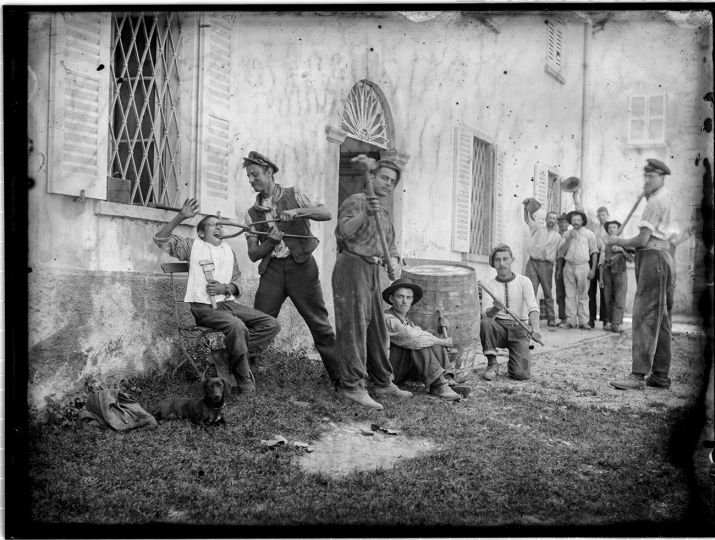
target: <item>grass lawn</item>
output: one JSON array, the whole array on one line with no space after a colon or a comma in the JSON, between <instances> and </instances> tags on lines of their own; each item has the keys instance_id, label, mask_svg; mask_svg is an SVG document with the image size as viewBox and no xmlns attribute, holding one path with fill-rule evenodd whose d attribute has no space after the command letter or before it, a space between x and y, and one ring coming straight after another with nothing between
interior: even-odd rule
<instances>
[{"instance_id":1,"label":"grass lawn","mask_svg":"<svg viewBox=\"0 0 715 540\"><path fill-rule=\"evenodd\" d=\"M323 366L306 358L272 352L263 359L256 375L259 392L251 397L231 396L226 410L227 426L204 431L185 421L167 421L155 429L141 429L121 434L88 426L32 424L30 435L30 517L38 526L33 533L58 537L65 530L76 536L130 536L135 529L64 529L59 524L130 525L173 524L179 528L159 529L169 535L281 535L285 526L289 536L364 535L390 534L395 536L461 534L455 527L468 527L467 534L578 534L685 535L705 532L710 515L694 482L691 458L701 426L688 427L697 413L695 396L705 376L699 339L683 338L675 341L672 391L619 392L608 387L608 379L628 373L630 340L624 337L619 343L583 344L580 348L552 354L534 361L532 381L520 383L502 377L490 384L473 375L473 394L459 404L450 404L426 395L421 387L415 387L415 398L403 401L384 398L385 411L368 411L343 399L317 382ZM278 433L290 441L313 442L332 425L352 422L376 423L396 429L407 446L412 436L430 439L439 446L433 452L399 462L394 468L352 473L341 478L303 472L295 459L306 450L289 446L266 447L260 443ZM162 374L131 380L132 395L148 410L168 394L191 395L191 376L187 370L173 378ZM294 400L308 402L308 407L296 406Z\"/></svg>"}]
</instances>

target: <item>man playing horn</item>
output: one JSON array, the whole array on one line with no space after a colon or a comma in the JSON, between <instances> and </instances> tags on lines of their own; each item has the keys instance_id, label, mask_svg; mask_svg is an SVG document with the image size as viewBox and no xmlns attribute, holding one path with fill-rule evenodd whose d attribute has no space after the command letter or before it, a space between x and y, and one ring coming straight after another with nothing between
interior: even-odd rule
<instances>
[{"instance_id":1,"label":"man playing horn","mask_svg":"<svg viewBox=\"0 0 715 540\"><path fill-rule=\"evenodd\" d=\"M493 300L489 294L482 295L482 308L483 316L480 322L480 335L483 352L487 359L488 366L483 375L484 380L492 381L498 376L497 348L508 348L509 358L507 367L509 376L516 380L526 380L530 378L530 337L526 329L518 323L507 313L507 309L515 314L524 323L528 323L534 340L540 340L539 325L539 309L530 280L524 276L515 274L511 269L514 259L511 248L505 244L499 244L493 248L489 257L489 265L496 269L497 275L484 284L500 300Z\"/></svg>"}]
</instances>

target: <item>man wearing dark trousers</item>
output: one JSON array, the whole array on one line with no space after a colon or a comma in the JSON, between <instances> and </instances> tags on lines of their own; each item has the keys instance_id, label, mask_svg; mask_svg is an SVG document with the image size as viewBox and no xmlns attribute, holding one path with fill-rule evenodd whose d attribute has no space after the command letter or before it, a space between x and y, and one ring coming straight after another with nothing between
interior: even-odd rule
<instances>
[{"instance_id":1,"label":"man wearing dark trousers","mask_svg":"<svg viewBox=\"0 0 715 540\"><path fill-rule=\"evenodd\" d=\"M228 244L222 241L222 230L217 216L205 216L197 226L197 239L187 238L171 233L180 223L197 215L199 211L199 203L193 199L187 199L175 217L155 234L154 243L171 256L189 262L189 274L185 298L198 325L216 329L225 335L225 346L228 352L231 370L236 379L240 392L255 392L255 381L250 368L251 359L256 357L268 346L280 329L278 321L273 317L237 302L237 298L241 296L240 273L234 253ZM205 260L214 264L213 281L208 282L201 265ZM217 309L212 308L211 299L213 295Z\"/></svg>"},{"instance_id":2,"label":"man wearing dark trousers","mask_svg":"<svg viewBox=\"0 0 715 540\"><path fill-rule=\"evenodd\" d=\"M563 254L560 250L557 250L556 262L555 267L556 301L558 308L559 323L565 323L567 319L566 314L566 294L563 273L563 267L565 262ZM566 213L562 213L558 220L558 230L561 237L568 231L569 227L568 219Z\"/></svg>"},{"instance_id":3,"label":"man wearing dark trousers","mask_svg":"<svg viewBox=\"0 0 715 540\"><path fill-rule=\"evenodd\" d=\"M253 261L261 261L258 268L260 279L253 307L276 318L286 298L290 298L296 309L308 326L333 388L339 388L339 376L336 358L336 338L328 317L321 286L317 264L312 254L319 242L311 236L309 220L326 221L331 219L331 214L320 200L305 193L297 187L284 187L274 182L274 175L280 170L273 162L258 152L252 151L244 160L243 166L253 189L257 192L255 204L246 211L245 220L247 225L254 224L254 229L265 234L246 234L249 258ZM309 238L284 237L285 233Z\"/></svg>"}]
</instances>

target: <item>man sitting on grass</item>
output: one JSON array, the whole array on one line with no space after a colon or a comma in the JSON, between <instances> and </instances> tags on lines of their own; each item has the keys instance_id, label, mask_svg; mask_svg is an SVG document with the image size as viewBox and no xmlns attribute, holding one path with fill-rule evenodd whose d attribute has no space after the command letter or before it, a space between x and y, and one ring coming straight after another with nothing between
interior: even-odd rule
<instances>
[{"instance_id":1,"label":"man sitting on grass","mask_svg":"<svg viewBox=\"0 0 715 540\"><path fill-rule=\"evenodd\" d=\"M383 299L393 307L385 311L385 319L391 343L389 360L393 370L395 384L410 379L417 379L423 382L429 393L443 399L450 401L460 400L461 396L450 388L449 382L446 377L445 367L449 367L449 360L444 347L452 346L452 338L439 338L415 325L406 315L413 304L419 302L423 294L421 287L403 278L397 280L382 292Z\"/></svg>"},{"instance_id":2,"label":"man sitting on grass","mask_svg":"<svg viewBox=\"0 0 715 540\"><path fill-rule=\"evenodd\" d=\"M175 217L154 235L154 243L171 256L189 263L189 273L185 301L190 303L191 311L198 325L209 327L223 333L225 337L225 345L229 355L230 367L241 392L255 392L255 381L250 368L250 360L256 357L268 346L280 329L280 324L275 318L237 302L236 298L241 295L240 273L234 252L228 244L222 242L222 230L217 216L208 215L197 224L197 240L172 234L173 230L182 222L199 214L199 203L194 199L187 199ZM208 282L201 265L206 260L214 265L212 281ZM211 297L215 297L216 309L212 307Z\"/></svg>"},{"instance_id":3,"label":"man sitting on grass","mask_svg":"<svg viewBox=\"0 0 715 540\"><path fill-rule=\"evenodd\" d=\"M507 308L531 327L533 339L540 339L539 328L539 309L531 282L527 277L513 273L511 267L514 260L511 249L507 244L500 244L493 248L489 258L489 263L497 272L497 276L484 284L499 300L495 300L488 294L482 294L483 317L480 322L480 336L484 355L487 359L488 365L483 375L484 380L493 381L498 374L497 347L509 348L508 373L511 378L518 380L526 380L530 378L530 337L527 331L506 312Z\"/></svg>"}]
</instances>

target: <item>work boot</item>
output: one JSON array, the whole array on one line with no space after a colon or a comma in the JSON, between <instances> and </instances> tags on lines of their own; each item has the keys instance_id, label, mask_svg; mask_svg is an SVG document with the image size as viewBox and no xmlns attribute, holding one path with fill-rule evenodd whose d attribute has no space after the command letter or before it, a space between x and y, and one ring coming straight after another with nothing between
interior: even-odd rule
<instances>
[{"instance_id":1,"label":"work boot","mask_svg":"<svg viewBox=\"0 0 715 540\"><path fill-rule=\"evenodd\" d=\"M448 401L459 401L462 396L450 388L448 384L444 383L440 383L434 384L430 387L429 393L439 398L444 399Z\"/></svg>"},{"instance_id":2,"label":"work boot","mask_svg":"<svg viewBox=\"0 0 715 540\"><path fill-rule=\"evenodd\" d=\"M637 375L632 373L626 378L621 380L611 381L610 384L615 388L621 390L627 390L632 389L641 390L645 388L645 383L642 375Z\"/></svg>"},{"instance_id":3,"label":"work boot","mask_svg":"<svg viewBox=\"0 0 715 540\"><path fill-rule=\"evenodd\" d=\"M381 396L390 396L402 398L409 398L413 396L412 392L402 390L397 386L393 383L388 386L376 386L374 390L375 394Z\"/></svg>"},{"instance_id":4,"label":"work boot","mask_svg":"<svg viewBox=\"0 0 715 540\"><path fill-rule=\"evenodd\" d=\"M563 320L557 325L559 328L568 329L573 329L577 326L567 321L563 321Z\"/></svg>"},{"instance_id":5,"label":"work boot","mask_svg":"<svg viewBox=\"0 0 715 540\"><path fill-rule=\"evenodd\" d=\"M492 381L497 378L498 372L498 364L496 360L493 362L489 362L487 368L483 374L483 378L488 381Z\"/></svg>"},{"instance_id":6,"label":"work boot","mask_svg":"<svg viewBox=\"0 0 715 540\"><path fill-rule=\"evenodd\" d=\"M547 325L549 327L556 327L557 325L557 324L555 320L548 320Z\"/></svg>"},{"instance_id":7,"label":"work boot","mask_svg":"<svg viewBox=\"0 0 715 540\"><path fill-rule=\"evenodd\" d=\"M669 389L671 384L670 378L666 377L659 376L652 374L645 377L645 383L647 386L664 389Z\"/></svg>"},{"instance_id":8,"label":"work boot","mask_svg":"<svg viewBox=\"0 0 715 540\"><path fill-rule=\"evenodd\" d=\"M342 392L345 397L359 404L372 409L381 410L384 408L381 404L373 400L369 395L366 390L362 388L356 389L349 389L343 388Z\"/></svg>"},{"instance_id":9,"label":"work boot","mask_svg":"<svg viewBox=\"0 0 715 540\"><path fill-rule=\"evenodd\" d=\"M603 325L603 330L607 331L611 330L612 326L613 325L609 322L604 322Z\"/></svg>"},{"instance_id":10,"label":"work boot","mask_svg":"<svg viewBox=\"0 0 715 540\"><path fill-rule=\"evenodd\" d=\"M611 324L610 330L615 333L622 333L625 331L617 324L613 324L612 326Z\"/></svg>"},{"instance_id":11,"label":"work boot","mask_svg":"<svg viewBox=\"0 0 715 540\"><path fill-rule=\"evenodd\" d=\"M589 324L581 324L580 326L579 324L579 329L586 330L590 331L590 330L594 329L592 328L594 327Z\"/></svg>"}]
</instances>

